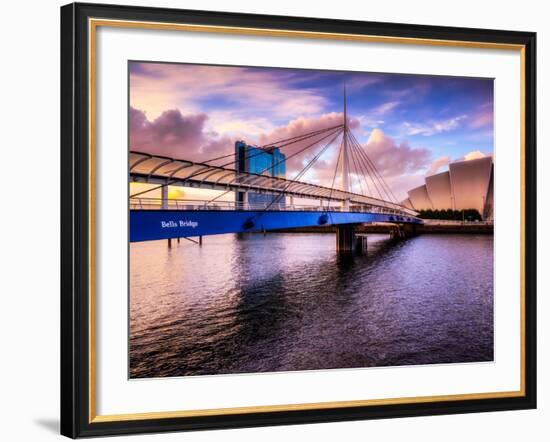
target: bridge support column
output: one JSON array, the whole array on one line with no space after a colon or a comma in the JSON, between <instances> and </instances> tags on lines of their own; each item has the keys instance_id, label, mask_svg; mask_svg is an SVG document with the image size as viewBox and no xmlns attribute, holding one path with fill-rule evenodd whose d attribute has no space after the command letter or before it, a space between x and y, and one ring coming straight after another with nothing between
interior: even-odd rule
<instances>
[{"instance_id":1,"label":"bridge support column","mask_svg":"<svg viewBox=\"0 0 550 442\"><path fill-rule=\"evenodd\" d=\"M409 238L416 235L416 226L413 224L396 224L390 231L390 238L393 240L400 240Z\"/></svg>"},{"instance_id":2,"label":"bridge support column","mask_svg":"<svg viewBox=\"0 0 550 442\"><path fill-rule=\"evenodd\" d=\"M247 201L248 200L246 192L238 191L235 193L236 197L236 207L238 208L242 208L246 207Z\"/></svg>"},{"instance_id":3,"label":"bridge support column","mask_svg":"<svg viewBox=\"0 0 550 442\"><path fill-rule=\"evenodd\" d=\"M416 224L404 224L402 227L403 232L405 235L405 237L409 237L416 236L417 233Z\"/></svg>"},{"instance_id":4,"label":"bridge support column","mask_svg":"<svg viewBox=\"0 0 550 442\"><path fill-rule=\"evenodd\" d=\"M336 234L337 250L338 254L343 255L351 255L355 254L359 255L367 253L367 235L357 235L355 232L355 225L339 225L336 230L337 230Z\"/></svg>"},{"instance_id":5,"label":"bridge support column","mask_svg":"<svg viewBox=\"0 0 550 442\"><path fill-rule=\"evenodd\" d=\"M365 234L356 234L355 237L355 253L359 255L367 255L368 248L367 247L367 235Z\"/></svg>"},{"instance_id":6,"label":"bridge support column","mask_svg":"<svg viewBox=\"0 0 550 442\"><path fill-rule=\"evenodd\" d=\"M416 225L412 224L395 224L390 230L390 238L393 240L400 240L409 238L416 235Z\"/></svg>"},{"instance_id":7,"label":"bridge support column","mask_svg":"<svg viewBox=\"0 0 550 442\"><path fill-rule=\"evenodd\" d=\"M395 225L390 231L390 239L396 241L403 239L404 235L402 230L400 226L399 225Z\"/></svg>"},{"instance_id":8,"label":"bridge support column","mask_svg":"<svg viewBox=\"0 0 550 442\"><path fill-rule=\"evenodd\" d=\"M166 210L168 209L168 187L167 185L163 185L165 186L161 187L161 209Z\"/></svg>"},{"instance_id":9,"label":"bridge support column","mask_svg":"<svg viewBox=\"0 0 550 442\"><path fill-rule=\"evenodd\" d=\"M342 225L337 227L336 241L337 243L337 252L340 254L352 254L354 250L354 226L350 225Z\"/></svg>"}]
</instances>

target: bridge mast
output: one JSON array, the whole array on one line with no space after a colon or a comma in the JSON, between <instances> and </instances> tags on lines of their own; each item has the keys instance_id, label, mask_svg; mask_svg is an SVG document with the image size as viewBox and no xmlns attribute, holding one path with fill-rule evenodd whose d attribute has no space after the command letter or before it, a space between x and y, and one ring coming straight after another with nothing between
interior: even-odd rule
<instances>
[{"instance_id":1,"label":"bridge mast","mask_svg":"<svg viewBox=\"0 0 550 442\"><path fill-rule=\"evenodd\" d=\"M346 87L344 83L344 103L343 101L344 109L344 121L343 136L342 177L342 182L344 192L349 192L349 169L348 146L348 127L346 95ZM344 209L347 210L349 209L349 200L345 200L343 204Z\"/></svg>"}]
</instances>

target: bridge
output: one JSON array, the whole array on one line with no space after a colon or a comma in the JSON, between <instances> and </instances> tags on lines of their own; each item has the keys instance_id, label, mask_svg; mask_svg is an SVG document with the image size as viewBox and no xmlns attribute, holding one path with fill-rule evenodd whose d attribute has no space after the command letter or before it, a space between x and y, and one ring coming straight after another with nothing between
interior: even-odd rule
<instances>
[{"instance_id":1,"label":"bridge","mask_svg":"<svg viewBox=\"0 0 550 442\"><path fill-rule=\"evenodd\" d=\"M340 124L260 146L245 146L239 151L200 162L178 158L173 158L135 150L129 152L129 178L131 182L154 184L152 188L130 195L130 242L166 239L199 237L201 245L203 236L228 233L266 232L271 230L332 225L337 226L337 250L342 253L359 252L366 247L366 238L355 234L355 226L367 223L389 223L409 230L422 222L415 211L400 205L375 165L349 128L344 91L344 121ZM303 181L303 177L332 145L339 146L331 187ZM217 191L216 196L208 200L168 199L168 186L192 187ZM283 163L307 151L316 153L292 179L278 176L275 172ZM258 157L263 157L278 158L256 172L247 171L243 165ZM296 150L288 156L272 154L293 145ZM160 190L161 198L151 198L146 195L154 190ZM341 188L334 186L339 172ZM235 196L234 201L222 200L230 194ZM303 203L295 204L296 199Z\"/></svg>"}]
</instances>

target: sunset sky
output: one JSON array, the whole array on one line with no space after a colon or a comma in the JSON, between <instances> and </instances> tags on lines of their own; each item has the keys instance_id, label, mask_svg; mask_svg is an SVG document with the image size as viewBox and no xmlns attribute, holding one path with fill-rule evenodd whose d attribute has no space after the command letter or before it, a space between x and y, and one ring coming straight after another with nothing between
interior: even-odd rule
<instances>
[{"instance_id":1,"label":"sunset sky","mask_svg":"<svg viewBox=\"0 0 550 442\"><path fill-rule=\"evenodd\" d=\"M244 140L250 144L262 144L342 123L344 83L347 90L350 127L358 140L379 169L398 199L405 198L407 190L423 183L425 176L445 170L449 162L493 154L493 79L473 79L448 77L263 68L231 67L131 62L129 66L130 78L130 149L180 158L201 161L233 152L235 140ZM302 180L330 186L338 149L336 144L325 153L316 166ZM322 143L302 157L288 163L287 178L291 178L323 147ZM287 155L298 149L299 145L283 150Z\"/></svg>"}]
</instances>

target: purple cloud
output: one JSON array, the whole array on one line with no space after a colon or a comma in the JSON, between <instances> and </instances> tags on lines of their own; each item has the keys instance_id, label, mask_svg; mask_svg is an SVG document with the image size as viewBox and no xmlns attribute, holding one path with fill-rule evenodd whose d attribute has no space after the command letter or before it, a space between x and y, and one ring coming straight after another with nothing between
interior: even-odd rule
<instances>
[{"instance_id":1,"label":"purple cloud","mask_svg":"<svg viewBox=\"0 0 550 442\"><path fill-rule=\"evenodd\" d=\"M205 123L208 117L203 113L183 115L178 109L166 110L156 119L149 121L143 111L130 107L130 150L142 151L155 154L198 161L203 161L216 155L221 151L228 152L232 147L232 141L226 137L219 137L214 134L205 131Z\"/></svg>"},{"instance_id":2,"label":"purple cloud","mask_svg":"<svg viewBox=\"0 0 550 442\"><path fill-rule=\"evenodd\" d=\"M232 153L235 140L243 137L230 138L204 129L208 117L203 113L184 115L177 109L163 111L153 122L149 120L143 111L130 107L130 149L177 158L199 161L205 161L215 157ZM405 186L416 181L416 172L429 166L430 162L430 150L413 148L406 143L398 143L379 129L374 129L367 142L362 147L382 175L391 186L394 193L399 194L406 191ZM342 113L328 113L316 118L301 117L290 121L285 125L257 137L258 145L266 145L275 141L289 138L342 124L343 117ZM333 135L321 140L328 133L324 133L281 148L289 159L287 163L287 177L292 178L332 139ZM333 144L317 161L313 170L301 179L327 186L332 185L339 149L340 135ZM365 168L352 166L353 182L363 172ZM352 118L349 125L352 130L360 129L360 121ZM341 185L338 172L336 186ZM248 143L253 144L253 140L245 139ZM304 148L317 141L311 148Z\"/></svg>"}]
</instances>

